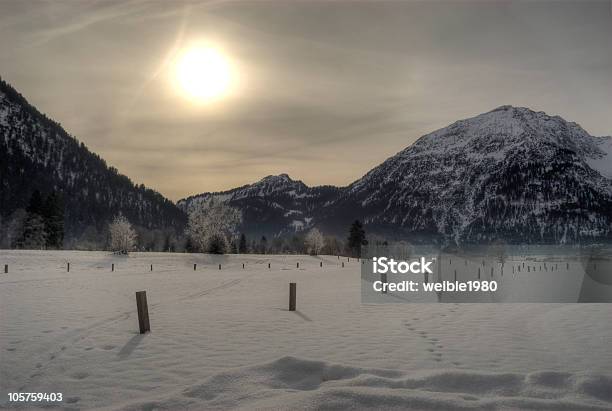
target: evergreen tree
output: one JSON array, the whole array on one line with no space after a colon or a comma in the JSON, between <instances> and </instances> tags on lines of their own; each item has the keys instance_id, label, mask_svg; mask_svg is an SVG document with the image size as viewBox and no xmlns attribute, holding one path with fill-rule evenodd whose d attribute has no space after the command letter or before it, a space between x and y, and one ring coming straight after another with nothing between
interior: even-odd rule
<instances>
[{"instance_id":1,"label":"evergreen tree","mask_svg":"<svg viewBox=\"0 0 612 411\"><path fill-rule=\"evenodd\" d=\"M349 231L349 235L347 245L350 254L354 257L361 257L361 246L367 244L365 231L360 221L356 219L352 224Z\"/></svg>"},{"instance_id":2,"label":"evergreen tree","mask_svg":"<svg viewBox=\"0 0 612 411\"><path fill-rule=\"evenodd\" d=\"M22 248L41 249L46 246L47 238L47 233L45 229L45 222L42 216L43 210L43 198L39 190L35 190L30 197L29 203L26 209L27 214L23 226L23 232L19 244Z\"/></svg>"},{"instance_id":3,"label":"evergreen tree","mask_svg":"<svg viewBox=\"0 0 612 411\"><path fill-rule=\"evenodd\" d=\"M39 190L35 190L32 194L30 198L29 203L26 209L28 213L41 215L43 210L43 198Z\"/></svg>"},{"instance_id":4,"label":"evergreen tree","mask_svg":"<svg viewBox=\"0 0 612 411\"><path fill-rule=\"evenodd\" d=\"M42 215L45 225L45 230L47 234L47 247L52 248L59 249L63 247L64 231L64 210L62 198L60 196L53 192L44 200L42 208Z\"/></svg>"},{"instance_id":5,"label":"evergreen tree","mask_svg":"<svg viewBox=\"0 0 612 411\"><path fill-rule=\"evenodd\" d=\"M247 253L248 249L247 248L247 242L246 237L244 233L242 233L240 237L238 249L238 253L243 254Z\"/></svg>"},{"instance_id":6,"label":"evergreen tree","mask_svg":"<svg viewBox=\"0 0 612 411\"><path fill-rule=\"evenodd\" d=\"M164 243L161 251L168 252L174 251L173 248L171 241L171 234L168 232L164 234Z\"/></svg>"},{"instance_id":7,"label":"evergreen tree","mask_svg":"<svg viewBox=\"0 0 612 411\"><path fill-rule=\"evenodd\" d=\"M226 243L224 237L218 234L215 234L210 237L208 245L208 249L207 252L211 254L224 254L226 250Z\"/></svg>"},{"instance_id":8,"label":"evergreen tree","mask_svg":"<svg viewBox=\"0 0 612 411\"><path fill-rule=\"evenodd\" d=\"M23 239L21 244L24 248L31 249L41 249L45 247L47 240L47 234L45 230L45 224L41 215L34 213L30 213L27 217L24 226Z\"/></svg>"},{"instance_id":9,"label":"evergreen tree","mask_svg":"<svg viewBox=\"0 0 612 411\"><path fill-rule=\"evenodd\" d=\"M187 236L184 248L186 252L191 253L195 252L195 246L192 241L190 236Z\"/></svg>"}]
</instances>

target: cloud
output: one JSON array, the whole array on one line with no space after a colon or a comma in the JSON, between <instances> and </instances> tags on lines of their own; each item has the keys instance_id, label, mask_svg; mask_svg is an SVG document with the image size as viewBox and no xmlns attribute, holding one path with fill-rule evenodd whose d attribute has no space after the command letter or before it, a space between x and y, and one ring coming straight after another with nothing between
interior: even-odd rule
<instances>
[{"instance_id":1,"label":"cloud","mask_svg":"<svg viewBox=\"0 0 612 411\"><path fill-rule=\"evenodd\" d=\"M611 99L612 39L608 1L587 2L311 2L263 1L157 2L134 0L127 2L0 2L1 74L38 107L135 181L146 183L174 199L203 191L220 190L258 180L263 175L285 172L310 184L348 184L382 161L414 142L418 137L450 123L507 104L527 106L576 121L593 134L612 135ZM194 107L172 89L168 70L176 51L193 41L205 38L224 48L242 74L238 95L209 107Z\"/></svg>"}]
</instances>

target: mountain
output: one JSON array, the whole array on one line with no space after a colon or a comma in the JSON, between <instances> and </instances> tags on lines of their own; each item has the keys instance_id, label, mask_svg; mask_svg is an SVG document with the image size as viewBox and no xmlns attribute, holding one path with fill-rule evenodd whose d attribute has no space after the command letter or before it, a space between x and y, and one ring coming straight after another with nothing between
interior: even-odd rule
<instances>
[{"instance_id":1,"label":"mountain","mask_svg":"<svg viewBox=\"0 0 612 411\"><path fill-rule=\"evenodd\" d=\"M331 186L309 187L299 180L292 180L286 173L276 176L268 176L253 184L240 187L225 192L204 193L181 200L176 204L187 213L198 204L212 200L226 202L242 211L244 221L242 231L254 235L266 235L275 236L288 234L303 230L311 226L313 216L317 214L321 205L338 197L340 189Z\"/></svg>"},{"instance_id":2,"label":"mountain","mask_svg":"<svg viewBox=\"0 0 612 411\"><path fill-rule=\"evenodd\" d=\"M179 206L186 210L190 203L212 195L245 211L245 232L253 229L273 235L314 226L329 234L345 236L350 222L355 219L363 220L367 231L392 238L424 242L454 243L479 243L495 241L506 241L512 243L576 243L612 240L612 137L592 137L576 123L521 107L503 106L470 119L459 121L424 136L347 187L308 187L283 175L266 177L258 183L222 193L206 194L180 201ZM267 219L256 220L261 216L292 213L269 224ZM248 211L257 204L257 214ZM263 189L271 181L273 189ZM275 200L280 197L284 199L282 203Z\"/></svg>"},{"instance_id":3,"label":"mountain","mask_svg":"<svg viewBox=\"0 0 612 411\"><path fill-rule=\"evenodd\" d=\"M66 238L78 238L92 231L101 235L109 221L120 212L142 231L169 230L182 234L188 212L200 202L222 201L241 209L244 221L241 230L250 235L284 236L317 227L327 234L345 237L350 223L356 219L362 220L368 232L392 239L444 243L479 243L497 241L516 243L588 243L612 240L612 137L592 137L576 123L521 107L504 106L469 119L462 120L426 135L346 187L321 186L311 187L284 174L266 177L255 183L223 192L204 193L181 200L176 205L151 189L135 184L69 134L57 123L42 114L8 84L0 80L0 228L17 213L26 209L34 192L63 199Z\"/></svg>"},{"instance_id":4,"label":"mountain","mask_svg":"<svg viewBox=\"0 0 612 411\"><path fill-rule=\"evenodd\" d=\"M67 239L79 237L87 228L102 232L114 216L121 212L133 224L144 229L161 229L171 227L182 230L186 220L184 213L160 194L142 185L136 185L97 155L88 150L84 144L68 134L59 124L51 120L27 102L25 98L4 81L0 80L0 216L6 220L16 210L26 208L34 191L38 190L45 195L53 193L61 195L65 208L65 231Z\"/></svg>"}]
</instances>

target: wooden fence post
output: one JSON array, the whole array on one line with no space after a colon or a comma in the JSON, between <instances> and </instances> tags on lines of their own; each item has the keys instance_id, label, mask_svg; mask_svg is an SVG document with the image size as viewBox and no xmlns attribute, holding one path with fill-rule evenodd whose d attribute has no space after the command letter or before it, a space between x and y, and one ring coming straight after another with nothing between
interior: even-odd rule
<instances>
[{"instance_id":1,"label":"wooden fence post","mask_svg":"<svg viewBox=\"0 0 612 411\"><path fill-rule=\"evenodd\" d=\"M150 267L150 271L153 271L153 266L151 263Z\"/></svg>"},{"instance_id":2,"label":"wooden fence post","mask_svg":"<svg viewBox=\"0 0 612 411\"><path fill-rule=\"evenodd\" d=\"M242 268L244 269L245 268L245 264L243 262L242 264Z\"/></svg>"},{"instance_id":3,"label":"wooden fence post","mask_svg":"<svg viewBox=\"0 0 612 411\"><path fill-rule=\"evenodd\" d=\"M8 264L5 264L4 267L4 273L8 273Z\"/></svg>"},{"instance_id":4,"label":"wooden fence post","mask_svg":"<svg viewBox=\"0 0 612 411\"><path fill-rule=\"evenodd\" d=\"M383 284L383 286L382 293L386 294L387 292L387 290L384 284L387 284L387 274L385 273L381 273L381 281Z\"/></svg>"},{"instance_id":5,"label":"wooden fence post","mask_svg":"<svg viewBox=\"0 0 612 411\"><path fill-rule=\"evenodd\" d=\"M71 263L67 262L67 272L71 271L70 270L70 264Z\"/></svg>"},{"instance_id":6,"label":"wooden fence post","mask_svg":"<svg viewBox=\"0 0 612 411\"><path fill-rule=\"evenodd\" d=\"M320 268L322 268L322 260L320 263Z\"/></svg>"},{"instance_id":7,"label":"wooden fence post","mask_svg":"<svg viewBox=\"0 0 612 411\"><path fill-rule=\"evenodd\" d=\"M296 283L290 283L289 298L289 311L295 311L296 309Z\"/></svg>"},{"instance_id":8,"label":"wooden fence post","mask_svg":"<svg viewBox=\"0 0 612 411\"><path fill-rule=\"evenodd\" d=\"M299 268L299 262L296 263L296 268L300 269Z\"/></svg>"},{"instance_id":9,"label":"wooden fence post","mask_svg":"<svg viewBox=\"0 0 612 411\"><path fill-rule=\"evenodd\" d=\"M268 268L271 269L271 263L268 263Z\"/></svg>"},{"instance_id":10,"label":"wooden fence post","mask_svg":"<svg viewBox=\"0 0 612 411\"><path fill-rule=\"evenodd\" d=\"M221 264L219 264L218 267L219 270L221 270Z\"/></svg>"},{"instance_id":11,"label":"wooden fence post","mask_svg":"<svg viewBox=\"0 0 612 411\"><path fill-rule=\"evenodd\" d=\"M342 262L342 268L344 268L344 262Z\"/></svg>"},{"instance_id":12,"label":"wooden fence post","mask_svg":"<svg viewBox=\"0 0 612 411\"><path fill-rule=\"evenodd\" d=\"M193 265L193 270L196 271L197 265L195 262Z\"/></svg>"},{"instance_id":13,"label":"wooden fence post","mask_svg":"<svg viewBox=\"0 0 612 411\"><path fill-rule=\"evenodd\" d=\"M111 266L111 271L114 272L114 263L112 263Z\"/></svg>"},{"instance_id":14,"label":"wooden fence post","mask_svg":"<svg viewBox=\"0 0 612 411\"><path fill-rule=\"evenodd\" d=\"M136 297L138 317L140 334L143 334L150 330L149 316L148 312L148 308L146 295L146 291L136 291Z\"/></svg>"}]
</instances>

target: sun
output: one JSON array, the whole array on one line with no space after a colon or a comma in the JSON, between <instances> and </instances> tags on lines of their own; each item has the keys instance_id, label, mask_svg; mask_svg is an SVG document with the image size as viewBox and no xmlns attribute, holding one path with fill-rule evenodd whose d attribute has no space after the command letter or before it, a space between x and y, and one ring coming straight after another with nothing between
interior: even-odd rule
<instances>
[{"instance_id":1,"label":"sun","mask_svg":"<svg viewBox=\"0 0 612 411\"><path fill-rule=\"evenodd\" d=\"M228 95L232 88L235 79L234 72L230 60L219 50L213 47L207 46L194 46L181 53L176 61L174 73L177 86L185 96L195 101L204 103L213 101Z\"/></svg>"}]
</instances>

